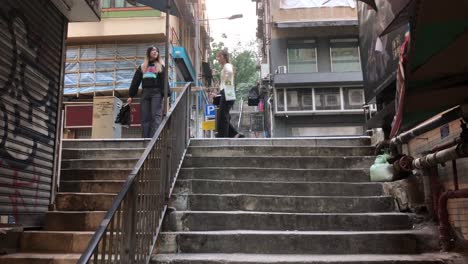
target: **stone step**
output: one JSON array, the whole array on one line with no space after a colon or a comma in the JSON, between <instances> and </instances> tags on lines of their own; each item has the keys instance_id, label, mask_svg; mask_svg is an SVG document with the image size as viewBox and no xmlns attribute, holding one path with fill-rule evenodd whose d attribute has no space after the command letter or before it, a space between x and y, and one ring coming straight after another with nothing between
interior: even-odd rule
<instances>
[{"instance_id":1,"label":"stone step","mask_svg":"<svg viewBox=\"0 0 468 264\"><path fill-rule=\"evenodd\" d=\"M229 156L373 156L375 148L369 146L349 147L327 146L314 147L304 146L190 146L187 153L195 157L206 157Z\"/></svg>"},{"instance_id":2,"label":"stone step","mask_svg":"<svg viewBox=\"0 0 468 264\"><path fill-rule=\"evenodd\" d=\"M122 148L104 149L88 148L90 149L82 148L75 148L71 149L62 149L62 159L101 159L126 158L139 159L144 151L144 148Z\"/></svg>"},{"instance_id":3,"label":"stone step","mask_svg":"<svg viewBox=\"0 0 468 264\"><path fill-rule=\"evenodd\" d=\"M197 211L237 211L235 210L248 211L279 212L316 213L356 213L379 212L390 212L395 210L394 199L391 197L373 196L367 197L355 197L345 196L341 197L313 196L284 196L262 195L232 194L195 194L183 195L181 194L172 196L171 206L179 210L186 211L190 210Z\"/></svg>"},{"instance_id":4,"label":"stone step","mask_svg":"<svg viewBox=\"0 0 468 264\"><path fill-rule=\"evenodd\" d=\"M105 215L107 211L50 211L46 213L44 230L49 231L96 231L98 227Z\"/></svg>"},{"instance_id":5,"label":"stone step","mask_svg":"<svg viewBox=\"0 0 468 264\"><path fill-rule=\"evenodd\" d=\"M153 255L150 263L157 264L218 264L222 263L233 264L242 264L246 263L251 264L436 264L453 263L452 261L461 258L456 254L451 253L439 254L435 254L425 253L427 254L409 255L404 255L400 254L392 255L388 254L382 255L371 254L371 255L362 254L358 255L312 255L308 254L294 255L286 255L276 254L272 255L264 254L163 254Z\"/></svg>"},{"instance_id":6,"label":"stone step","mask_svg":"<svg viewBox=\"0 0 468 264\"><path fill-rule=\"evenodd\" d=\"M79 232L43 231L27 231L23 233L20 244L20 251L23 252L57 253L82 253L86 248L94 232Z\"/></svg>"},{"instance_id":7,"label":"stone step","mask_svg":"<svg viewBox=\"0 0 468 264\"><path fill-rule=\"evenodd\" d=\"M78 181L61 181L60 186L60 192L71 192L92 193L116 193L120 192L125 181L119 180L121 181L111 180L82 180Z\"/></svg>"},{"instance_id":8,"label":"stone step","mask_svg":"<svg viewBox=\"0 0 468 264\"><path fill-rule=\"evenodd\" d=\"M306 182L276 181L272 182L262 181L237 181L215 180L200 180L196 179L190 180L185 180L179 179L176 183L175 193L210 194L250 194L273 195L313 196L378 196L383 194L382 184L378 183L344 183L312 182Z\"/></svg>"},{"instance_id":9,"label":"stone step","mask_svg":"<svg viewBox=\"0 0 468 264\"><path fill-rule=\"evenodd\" d=\"M73 148L93 148L97 149L110 148L145 148L151 140L138 138L133 139L127 138L129 139L67 139L62 140L62 149Z\"/></svg>"},{"instance_id":10,"label":"stone step","mask_svg":"<svg viewBox=\"0 0 468 264\"><path fill-rule=\"evenodd\" d=\"M71 169L92 168L100 168L129 169L133 169L138 159L126 158L121 158L119 159L63 159L61 165L63 169Z\"/></svg>"},{"instance_id":11,"label":"stone step","mask_svg":"<svg viewBox=\"0 0 468 264\"><path fill-rule=\"evenodd\" d=\"M79 168L63 169L62 167L61 174L61 180L69 181L78 180L126 180L133 168L122 169L118 169L110 167L108 168Z\"/></svg>"},{"instance_id":12,"label":"stone step","mask_svg":"<svg viewBox=\"0 0 468 264\"><path fill-rule=\"evenodd\" d=\"M288 181L321 182L367 182L370 180L369 175L369 169L314 169L292 169L270 168L231 168L208 167L204 168L182 168L178 177L178 179L202 179L225 180L240 180L263 181Z\"/></svg>"},{"instance_id":13,"label":"stone step","mask_svg":"<svg viewBox=\"0 0 468 264\"><path fill-rule=\"evenodd\" d=\"M186 231L231 230L271 230L326 231L371 231L412 229L412 222L408 214L396 213L371 213L349 214L328 214L284 213L252 212L226 211L176 211L166 218L165 226L171 231Z\"/></svg>"},{"instance_id":14,"label":"stone step","mask_svg":"<svg viewBox=\"0 0 468 264\"><path fill-rule=\"evenodd\" d=\"M280 168L303 169L337 168L355 169L358 168L369 168L374 163L375 157L371 156L345 157L278 157L254 156L250 157L244 156L242 157L186 157L183 162L183 167L219 167L238 168L245 167L268 168Z\"/></svg>"},{"instance_id":15,"label":"stone step","mask_svg":"<svg viewBox=\"0 0 468 264\"><path fill-rule=\"evenodd\" d=\"M82 254L58 254L36 253L16 253L11 255L0 256L0 263L5 264L76 264Z\"/></svg>"},{"instance_id":16,"label":"stone step","mask_svg":"<svg viewBox=\"0 0 468 264\"><path fill-rule=\"evenodd\" d=\"M307 146L311 147L318 146L369 146L371 142L369 137L309 137L307 138L281 138L259 139L246 138L238 139L215 138L211 139L190 139L190 146L260 146Z\"/></svg>"},{"instance_id":17,"label":"stone step","mask_svg":"<svg viewBox=\"0 0 468 264\"><path fill-rule=\"evenodd\" d=\"M232 231L207 231L185 232L165 232L161 233L159 249L161 253L236 253L263 254L415 254L424 252L434 249L438 246L425 243L431 241L436 241L436 236L432 232L418 231L384 231L362 232L326 231L261 231L236 230Z\"/></svg>"},{"instance_id":18,"label":"stone step","mask_svg":"<svg viewBox=\"0 0 468 264\"><path fill-rule=\"evenodd\" d=\"M96 193L68 193L62 192L57 194L56 199L56 209L59 211L107 211L111 206L116 194Z\"/></svg>"}]
</instances>

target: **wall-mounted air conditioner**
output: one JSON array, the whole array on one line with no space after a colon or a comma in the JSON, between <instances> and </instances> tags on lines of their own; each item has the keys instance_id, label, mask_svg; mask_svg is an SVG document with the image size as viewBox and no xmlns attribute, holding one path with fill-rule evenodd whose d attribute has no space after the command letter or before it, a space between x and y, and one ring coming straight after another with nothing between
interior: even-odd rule
<instances>
[{"instance_id":1,"label":"wall-mounted air conditioner","mask_svg":"<svg viewBox=\"0 0 468 264\"><path fill-rule=\"evenodd\" d=\"M348 99L349 105L354 106L359 106L364 104L364 91L361 89L349 89L348 92Z\"/></svg>"},{"instance_id":2,"label":"wall-mounted air conditioner","mask_svg":"<svg viewBox=\"0 0 468 264\"><path fill-rule=\"evenodd\" d=\"M284 66L278 66L278 74L286 74L287 72L287 66L283 65Z\"/></svg>"}]
</instances>

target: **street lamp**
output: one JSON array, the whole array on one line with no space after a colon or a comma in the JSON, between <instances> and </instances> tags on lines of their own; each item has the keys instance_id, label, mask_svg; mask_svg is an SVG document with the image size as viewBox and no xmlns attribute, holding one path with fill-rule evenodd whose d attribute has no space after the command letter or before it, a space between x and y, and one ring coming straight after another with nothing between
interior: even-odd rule
<instances>
[{"instance_id":1,"label":"street lamp","mask_svg":"<svg viewBox=\"0 0 468 264\"><path fill-rule=\"evenodd\" d=\"M199 51L200 31L200 22L208 21L213 20L221 20L223 19L232 20L244 17L243 16L242 14L235 14L228 17L217 18L209 19L195 19L196 32L195 39L195 85L198 89L199 85L199 60ZM196 114L195 121L196 137L198 137L199 129L199 122L198 113L199 105L199 101L198 94L199 96L199 91L197 88L196 105ZM197 8L198 13L200 8ZM196 16L199 17L199 12Z\"/></svg>"}]
</instances>

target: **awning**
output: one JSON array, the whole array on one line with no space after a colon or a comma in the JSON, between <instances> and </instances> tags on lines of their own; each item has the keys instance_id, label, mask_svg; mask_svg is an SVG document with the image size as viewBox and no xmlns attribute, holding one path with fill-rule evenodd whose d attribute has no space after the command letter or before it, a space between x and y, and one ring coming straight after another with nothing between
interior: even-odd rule
<instances>
[{"instance_id":1,"label":"awning","mask_svg":"<svg viewBox=\"0 0 468 264\"><path fill-rule=\"evenodd\" d=\"M166 12L167 8L167 1L169 0L128 0L126 1L132 4L137 3L145 5L153 8L162 12ZM171 7L170 14L174 16L180 17L180 13L176 3L172 0L170 0L171 2Z\"/></svg>"},{"instance_id":2,"label":"awning","mask_svg":"<svg viewBox=\"0 0 468 264\"><path fill-rule=\"evenodd\" d=\"M407 88L404 108L403 125L407 127L419 122L434 114L460 104L468 103L468 69L467 65L468 57L468 1L441 2L436 0L419 1L416 7L416 13L411 32L411 44L407 69Z\"/></svg>"},{"instance_id":3,"label":"awning","mask_svg":"<svg viewBox=\"0 0 468 264\"><path fill-rule=\"evenodd\" d=\"M195 79L195 70L189 57L184 47L178 46L174 46L173 49L173 55L174 61L177 67L181 73L183 77L186 82L193 82Z\"/></svg>"}]
</instances>

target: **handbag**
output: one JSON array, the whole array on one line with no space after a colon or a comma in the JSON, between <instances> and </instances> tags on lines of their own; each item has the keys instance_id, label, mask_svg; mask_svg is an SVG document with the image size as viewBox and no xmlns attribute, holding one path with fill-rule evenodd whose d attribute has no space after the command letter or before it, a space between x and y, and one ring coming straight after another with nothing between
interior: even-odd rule
<instances>
[{"instance_id":1,"label":"handbag","mask_svg":"<svg viewBox=\"0 0 468 264\"><path fill-rule=\"evenodd\" d=\"M220 105L221 99L222 96L220 95L215 95L217 96L213 97L213 105L218 106Z\"/></svg>"},{"instance_id":2,"label":"handbag","mask_svg":"<svg viewBox=\"0 0 468 264\"><path fill-rule=\"evenodd\" d=\"M233 85L224 85L224 89L226 101L235 101L236 99L235 89Z\"/></svg>"},{"instance_id":3,"label":"handbag","mask_svg":"<svg viewBox=\"0 0 468 264\"><path fill-rule=\"evenodd\" d=\"M259 95L258 89L257 86L250 88L248 95L248 106L256 106L258 105L260 100Z\"/></svg>"},{"instance_id":4,"label":"handbag","mask_svg":"<svg viewBox=\"0 0 468 264\"><path fill-rule=\"evenodd\" d=\"M125 127L129 127L131 124L131 109L130 104L127 103L122 106L116 118L115 123L118 123Z\"/></svg>"}]
</instances>

